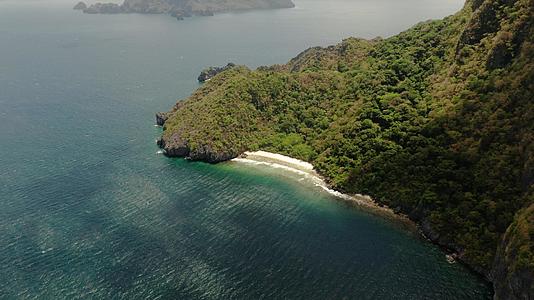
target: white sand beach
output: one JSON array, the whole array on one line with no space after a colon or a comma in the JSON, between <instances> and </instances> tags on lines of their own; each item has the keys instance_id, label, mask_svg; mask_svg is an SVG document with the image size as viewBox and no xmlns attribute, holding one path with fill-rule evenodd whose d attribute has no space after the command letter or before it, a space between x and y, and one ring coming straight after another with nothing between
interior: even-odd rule
<instances>
[{"instance_id":1,"label":"white sand beach","mask_svg":"<svg viewBox=\"0 0 534 300\"><path fill-rule=\"evenodd\" d=\"M328 193L349 204L366 208L373 212L377 212L390 218L401 219L410 223L412 223L406 217L395 214L391 208L380 206L370 197L365 195L355 194L345 194L330 188L323 178L315 171L313 165L307 162L283 155L264 151L256 151L254 152L246 152L241 156L232 160L232 161L240 163L245 163L257 165L264 165L272 168L276 168L295 173L310 181L316 186L321 188Z\"/></svg>"}]
</instances>

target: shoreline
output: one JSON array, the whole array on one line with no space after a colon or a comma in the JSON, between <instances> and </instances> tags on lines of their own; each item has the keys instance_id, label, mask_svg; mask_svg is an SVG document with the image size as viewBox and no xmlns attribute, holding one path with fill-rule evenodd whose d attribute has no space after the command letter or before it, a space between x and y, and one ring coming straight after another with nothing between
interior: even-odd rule
<instances>
[{"instance_id":1,"label":"shoreline","mask_svg":"<svg viewBox=\"0 0 534 300\"><path fill-rule=\"evenodd\" d=\"M426 238L421 233L416 223L411 220L405 215L395 213L392 209L386 206L381 206L369 196L358 194L346 194L335 190L331 188L320 174L316 172L312 164L292 157L275 153L264 151L256 151L252 152L245 152L236 158L229 161L233 162L257 165L261 165L273 168L282 169L300 175L303 179L307 179L315 186L320 188L325 192L334 197L339 201L351 206L361 208L368 212L400 223L409 230L416 232L423 238Z\"/></svg>"},{"instance_id":2,"label":"shoreline","mask_svg":"<svg viewBox=\"0 0 534 300\"><path fill-rule=\"evenodd\" d=\"M328 193L339 201L351 207L356 207L361 209L366 212L393 222L403 227L402 229L407 230L415 234L420 238L437 246L441 249L444 255L444 259L451 264L458 263L464 266L471 272L482 278L493 288L492 282L486 273L473 267L462 259L458 251L434 240L428 236L420 225L403 214L396 213L389 207L380 205L374 200L370 196L358 194L346 194L335 190L331 188L320 174L316 172L312 164L304 161L280 154L263 151L255 151L253 152L245 152L238 157L231 160L231 162L244 163L282 169L301 175L303 179L308 179L317 187L322 188L324 192Z\"/></svg>"}]
</instances>

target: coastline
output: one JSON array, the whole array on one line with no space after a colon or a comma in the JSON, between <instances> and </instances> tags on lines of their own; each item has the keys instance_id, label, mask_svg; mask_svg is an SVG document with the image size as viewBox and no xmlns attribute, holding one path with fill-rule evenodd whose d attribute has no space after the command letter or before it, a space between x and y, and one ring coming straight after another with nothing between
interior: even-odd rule
<instances>
[{"instance_id":1,"label":"coastline","mask_svg":"<svg viewBox=\"0 0 534 300\"><path fill-rule=\"evenodd\" d=\"M232 162L266 166L272 168L282 169L289 172L295 173L299 175L335 198L340 201L350 206L361 208L368 212L400 223L409 230L419 232L417 224L404 215L395 213L392 209L386 206L381 206L369 196L358 194L346 194L335 190L331 188L320 174L316 172L312 164L292 157L275 153L264 151L256 151L252 152L245 152L237 158L230 160Z\"/></svg>"},{"instance_id":2,"label":"coastline","mask_svg":"<svg viewBox=\"0 0 534 300\"><path fill-rule=\"evenodd\" d=\"M320 174L316 172L313 165L308 162L284 155L260 150L252 152L248 151L229 161L232 162L264 166L283 170L294 173L309 181L317 187L319 187L339 201L351 207L355 207L361 209L366 212L396 223L404 229L416 234L421 238L439 247L443 252L445 260L450 264L457 263L464 265L468 269L486 280L490 283L492 282L488 276L483 270L479 270L464 261L458 251L446 245L439 243L439 241L431 238L422 226L409 218L403 214L396 213L389 207L379 204L368 195L354 194L346 194L335 190L331 188Z\"/></svg>"}]
</instances>

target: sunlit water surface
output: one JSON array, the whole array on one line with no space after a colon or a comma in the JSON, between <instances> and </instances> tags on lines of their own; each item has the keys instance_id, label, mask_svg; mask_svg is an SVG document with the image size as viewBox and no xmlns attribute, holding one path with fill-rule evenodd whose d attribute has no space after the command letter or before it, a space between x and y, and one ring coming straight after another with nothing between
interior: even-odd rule
<instances>
[{"instance_id":1,"label":"sunlit water surface","mask_svg":"<svg viewBox=\"0 0 534 300\"><path fill-rule=\"evenodd\" d=\"M178 98L187 97L198 85L195 78L203 67L234 62L252 67L284 62L309 46L333 44L350 35L368 38L396 34L418 21L445 16L461 8L461 0L359 0L299 0L295 9L260 11L193 18L179 22L167 16L145 15L84 15L71 9L73 1L0 1L0 297L37 299L112 298L174 299L283 298L316 299L487 299L491 292L486 284L459 264L448 264L440 250L392 222L356 209L350 209L310 184L276 170L233 163L210 165L159 156L154 141L161 131L153 125L154 112L168 110Z\"/></svg>"}]
</instances>

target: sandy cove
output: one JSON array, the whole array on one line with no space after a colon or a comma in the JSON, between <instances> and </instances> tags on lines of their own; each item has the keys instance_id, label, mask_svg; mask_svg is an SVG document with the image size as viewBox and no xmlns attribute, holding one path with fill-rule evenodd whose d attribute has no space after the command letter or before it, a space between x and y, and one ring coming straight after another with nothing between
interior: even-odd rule
<instances>
[{"instance_id":1,"label":"sandy cove","mask_svg":"<svg viewBox=\"0 0 534 300\"><path fill-rule=\"evenodd\" d=\"M398 221L417 231L416 224L403 215L395 214L391 208L379 205L369 196L357 194L345 194L330 188L326 182L314 169L313 165L307 162L283 155L264 151L256 151L254 152L246 152L238 158L232 159L233 162L244 163L269 166L269 167L282 169L291 172L296 173L309 180L316 186L321 188L328 193L334 196L338 199L350 205L364 208L365 210L378 215Z\"/></svg>"}]
</instances>

